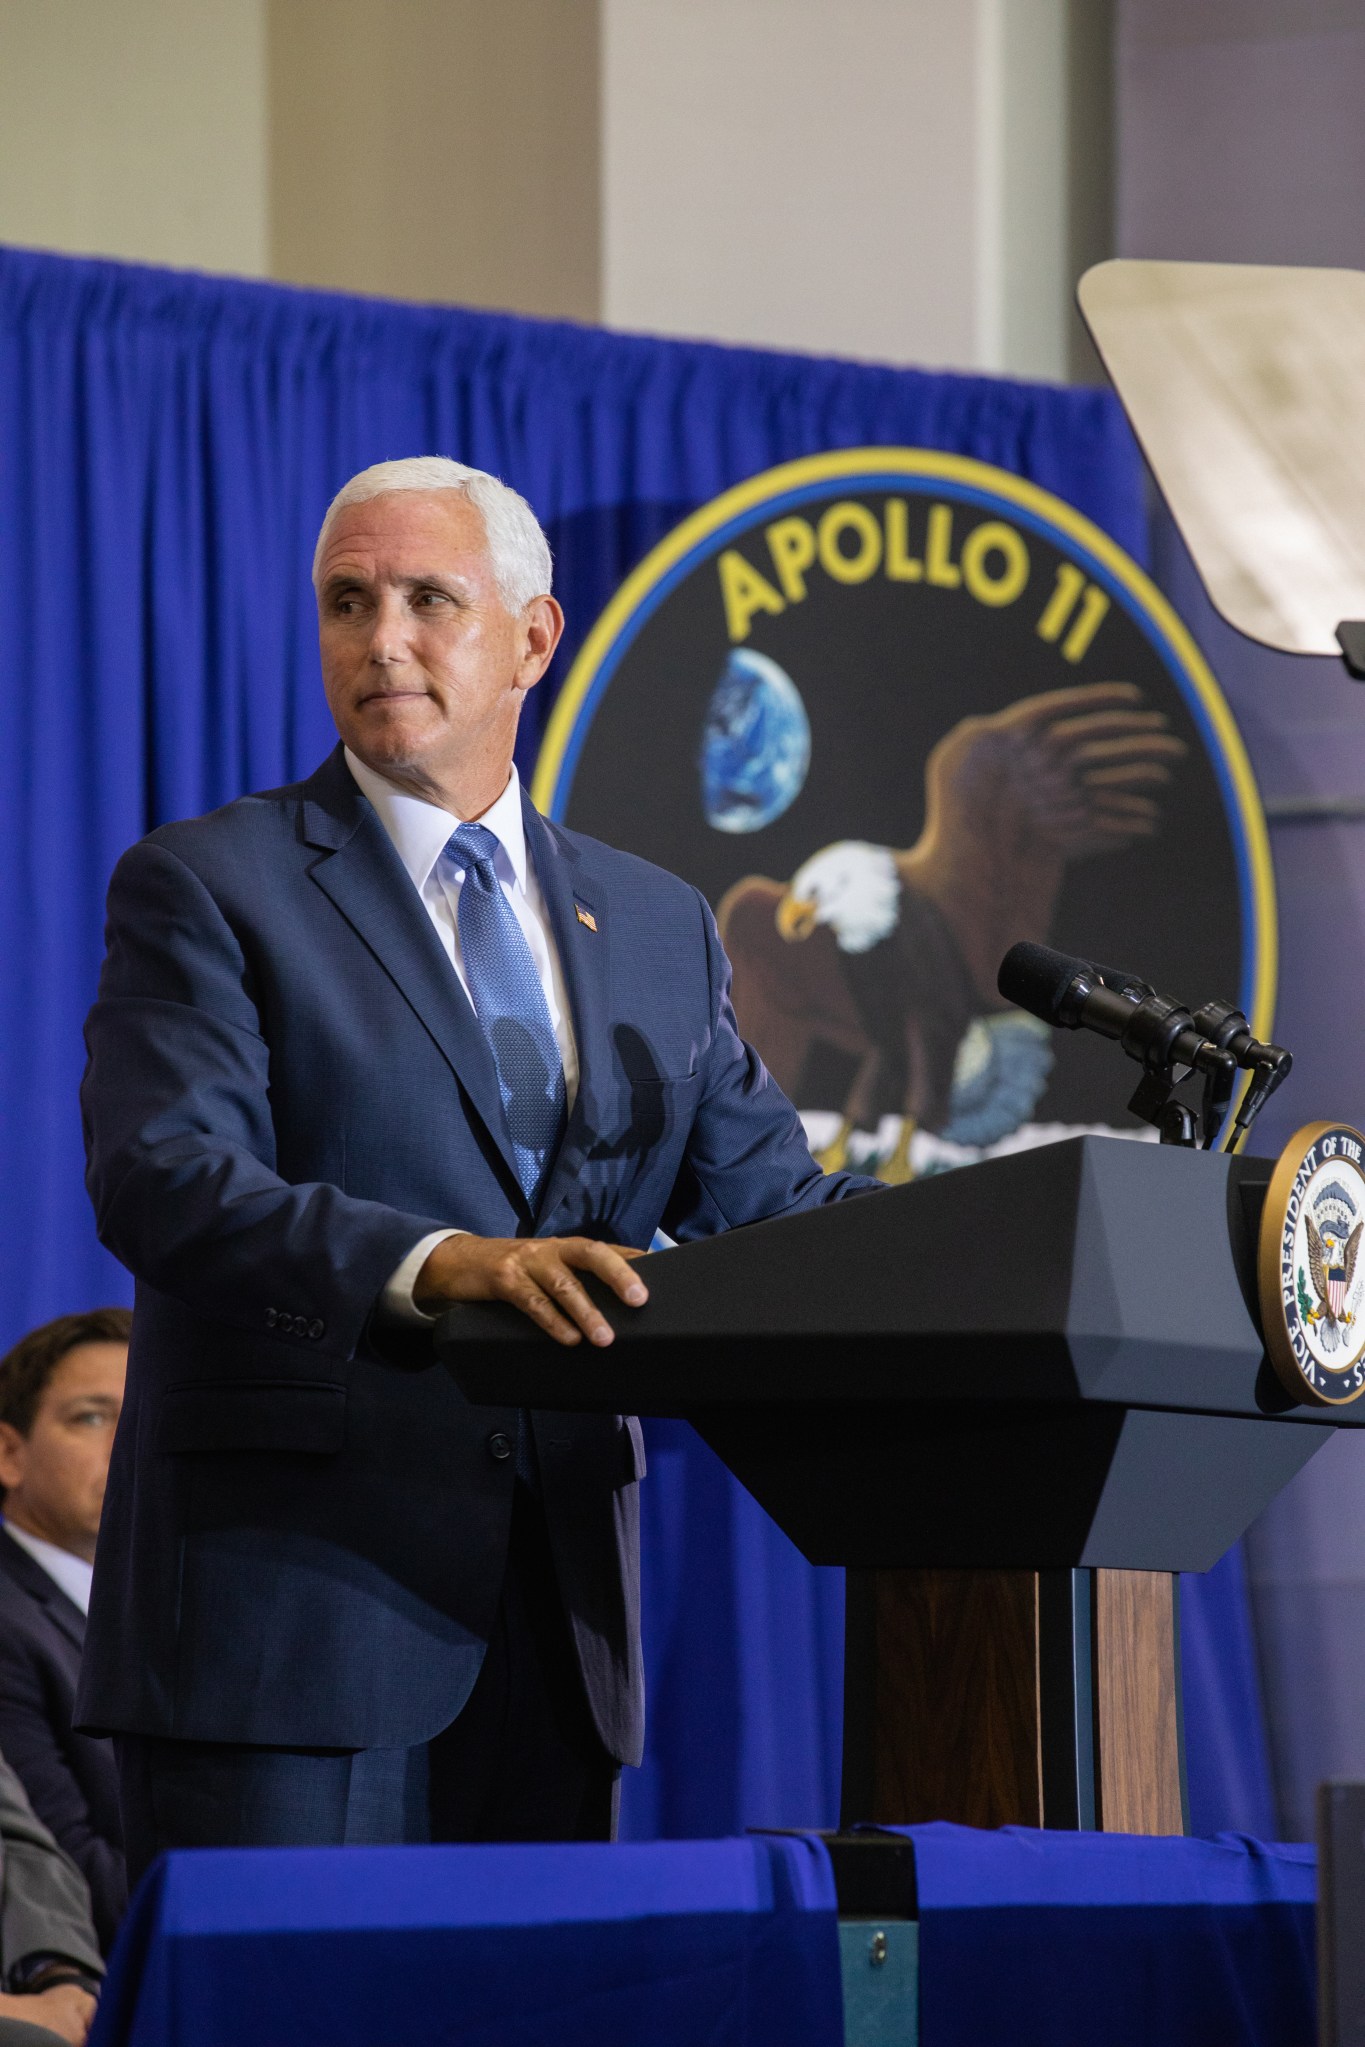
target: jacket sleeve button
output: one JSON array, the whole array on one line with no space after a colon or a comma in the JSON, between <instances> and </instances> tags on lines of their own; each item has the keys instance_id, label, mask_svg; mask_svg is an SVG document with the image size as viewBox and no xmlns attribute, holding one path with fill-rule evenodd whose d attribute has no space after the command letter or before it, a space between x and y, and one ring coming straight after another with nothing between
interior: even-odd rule
<instances>
[{"instance_id":1,"label":"jacket sleeve button","mask_svg":"<svg viewBox=\"0 0 1365 2047\"><path fill-rule=\"evenodd\" d=\"M279 1330L287 1335L295 1333L297 1318L288 1312L279 1314L278 1323Z\"/></svg>"},{"instance_id":2,"label":"jacket sleeve button","mask_svg":"<svg viewBox=\"0 0 1365 2047\"><path fill-rule=\"evenodd\" d=\"M504 1461L512 1455L513 1445L511 1438L501 1431L490 1434L487 1440L487 1446L490 1456L497 1461Z\"/></svg>"},{"instance_id":3,"label":"jacket sleeve button","mask_svg":"<svg viewBox=\"0 0 1365 2047\"><path fill-rule=\"evenodd\" d=\"M321 1318L315 1318L308 1324L307 1334L310 1339L316 1340L322 1337L325 1332L325 1324Z\"/></svg>"},{"instance_id":4,"label":"jacket sleeve button","mask_svg":"<svg viewBox=\"0 0 1365 2047\"><path fill-rule=\"evenodd\" d=\"M278 1312L272 1307L268 1307L265 1311L265 1319L267 1327L272 1329L276 1327L279 1320Z\"/></svg>"}]
</instances>

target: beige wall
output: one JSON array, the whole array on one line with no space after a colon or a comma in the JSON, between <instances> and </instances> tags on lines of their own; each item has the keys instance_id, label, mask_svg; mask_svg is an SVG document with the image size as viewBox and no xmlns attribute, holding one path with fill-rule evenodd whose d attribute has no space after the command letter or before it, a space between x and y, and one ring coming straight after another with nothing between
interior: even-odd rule
<instances>
[{"instance_id":1,"label":"beige wall","mask_svg":"<svg viewBox=\"0 0 1365 2047\"><path fill-rule=\"evenodd\" d=\"M1105 93L1077 73L1111 0L673 0L0 0L0 240L277 278L303 284L584 319L630 328L884 360L1057 377L1066 375L1080 192L1097 227L1084 254L1106 254L1104 183L1089 171L1108 149Z\"/></svg>"},{"instance_id":2,"label":"beige wall","mask_svg":"<svg viewBox=\"0 0 1365 2047\"><path fill-rule=\"evenodd\" d=\"M592 320L599 308L598 0L268 0L271 274L291 281L417 299L449 301Z\"/></svg>"},{"instance_id":3,"label":"beige wall","mask_svg":"<svg viewBox=\"0 0 1365 2047\"><path fill-rule=\"evenodd\" d=\"M0 0L0 239L25 245L230 272L262 274L268 263L265 90L265 0Z\"/></svg>"},{"instance_id":4,"label":"beige wall","mask_svg":"<svg viewBox=\"0 0 1365 2047\"><path fill-rule=\"evenodd\" d=\"M0 241L363 291L592 319L599 314L598 0L0 0Z\"/></svg>"}]
</instances>

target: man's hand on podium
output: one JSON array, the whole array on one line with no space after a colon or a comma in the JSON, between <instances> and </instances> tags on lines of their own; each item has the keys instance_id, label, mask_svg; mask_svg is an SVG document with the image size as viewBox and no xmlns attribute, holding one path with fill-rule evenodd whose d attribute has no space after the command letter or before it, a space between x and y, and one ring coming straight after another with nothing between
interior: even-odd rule
<instances>
[{"instance_id":1,"label":"man's hand on podium","mask_svg":"<svg viewBox=\"0 0 1365 2047\"><path fill-rule=\"evenodd\" d=\"M415 1304L425 1313L436 1314L455 1302L502 1300L513 1305L562 1345L575 1346L584 1337L602 1347L614 1341L614 1332L591 1300L575 1273L587 1271L609 1286L627 1306L638 1307L648 1299L647 1289L629 1263L646 1254L632 1247L617 1247L582 1237L535 1239L494 1239L460 1233L444 1240L432 1250L420 1271L414 1289Z\"/></svg>"}]
</instances>

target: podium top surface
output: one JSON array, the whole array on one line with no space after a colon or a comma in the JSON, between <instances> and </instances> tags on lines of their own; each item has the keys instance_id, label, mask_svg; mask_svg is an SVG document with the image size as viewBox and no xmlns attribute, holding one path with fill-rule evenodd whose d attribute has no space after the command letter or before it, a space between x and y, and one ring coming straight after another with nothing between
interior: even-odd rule
<instances>
[{"instance_id":1,"label":"podium top surface","mask_svg":"<svg viewBox=\"0 0 1365 2047\"><path fill-rule=\"evenodd\" d=\"M1338 655L1337 623L1365 619L1365 502L1360 489L1360 449L1365 443L1365 273L1353 270L1114 259L1091 268L1077 287L1081 312L1215 607L1236 630L1285 652Z\"/></svg>"},{"instance_id":2,"label":"podium top surface","mask_svg":"<svg viewBox=\"0 0 1365 2047\"><path fill-rule=\"evenodd\" d=\"M1103 1403L1242 1416L1276 1414L1309 1424L1352 1422L1352 1411L1294 1408L1265 1361L1255 1310L1255 1242L1270 1162L1085 1136L724 1234L654 1255L640 1266L651 1292L645 1308L630 1311L593 1281L590 1288L617 1334L609 1348L561 1348L509 1307L462 1305L437 1325L437 1353L473 1403L669 1415L770 1403Z\"/></svg>"}]
</instances>

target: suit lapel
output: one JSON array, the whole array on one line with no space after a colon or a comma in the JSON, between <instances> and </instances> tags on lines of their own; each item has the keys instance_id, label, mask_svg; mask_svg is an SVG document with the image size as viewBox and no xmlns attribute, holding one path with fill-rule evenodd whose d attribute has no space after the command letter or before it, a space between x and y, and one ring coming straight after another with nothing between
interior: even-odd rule
<instances>
[{"instance_id":1,"label":"suit lapel","mask_svg":"<svg viewBox=\"0 0 1365 2047\"><path fill-rule=\"evenodd\" d=\"M386 971L451 1066L502 1160L519 1204L525 1208L489 1045L428 915L381 822L351 778L339 747L303 788L301 822L304 840L325 854L309 869L312 877Z\"/></svg>"},{"instance_id":2,"label":"suit lapel","mask_svg":"<svg viewBox=\"0 0 1365 2047\"><path fill-rule=\"evenodd\" d=\"M528 849L542 893L571 1008L579 1069L576 1099L558 1156L548 1178L539 1211L539 1224L544 1234L556 1208L573 1186L594 1132L602 1125L604 1095L612 1070L611 1007L611 930L604 889L578 853L560 840L523 794L523 811Z\"/></svg>"},{"instance_id":3,"label":"suit lapel","mask_svg":"<svg viewBox=\"0 0 1365 2047\"><path fill-rule=\"evenodd\" d=\"M81 1610L44 1568L6 1529L0 1532L0 1542L3 1546L2 1567L15 1583L41 1606L53 1623L79 1651L83 1650L86 1622Z\"/></svg>"}]
</instances>

